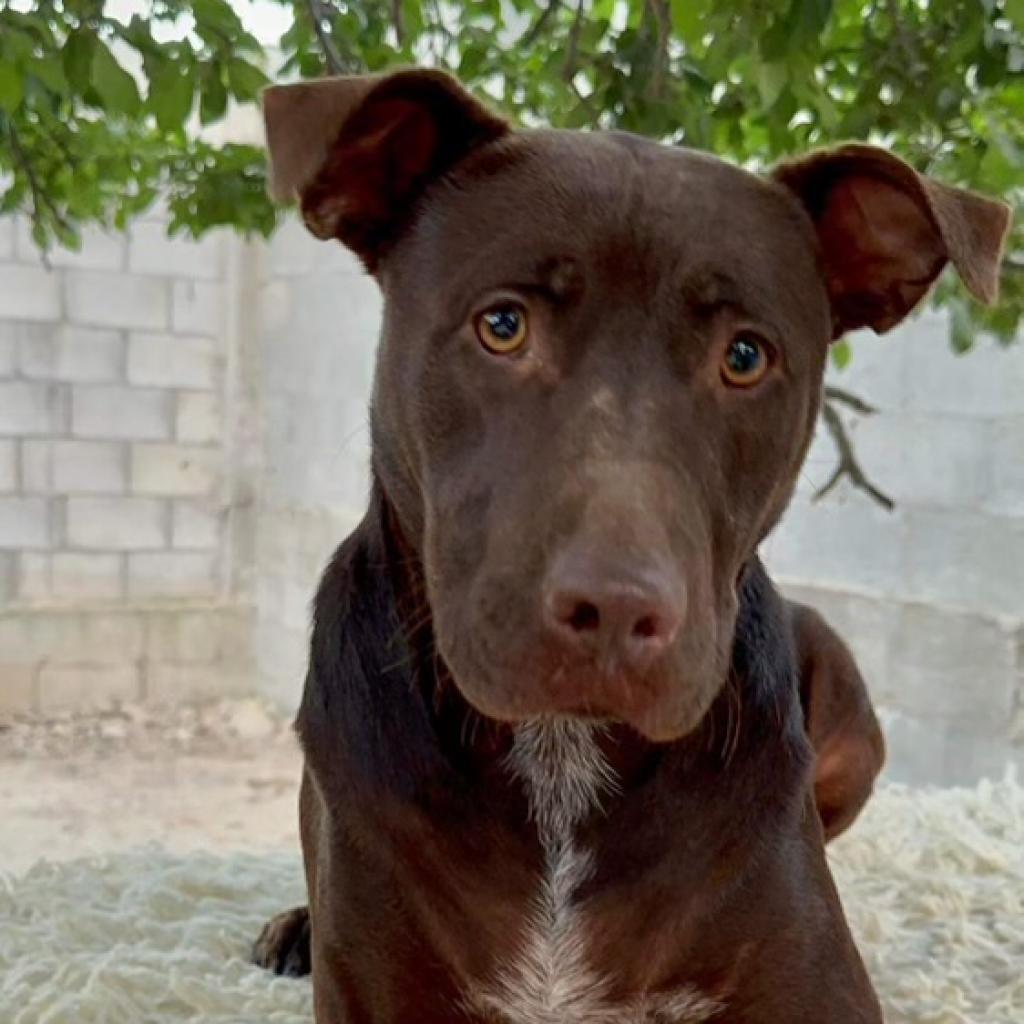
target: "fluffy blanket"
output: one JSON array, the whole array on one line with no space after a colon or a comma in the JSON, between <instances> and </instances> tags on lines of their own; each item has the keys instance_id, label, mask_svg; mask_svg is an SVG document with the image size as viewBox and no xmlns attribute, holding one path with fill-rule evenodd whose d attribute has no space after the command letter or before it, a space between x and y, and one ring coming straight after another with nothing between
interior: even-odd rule
<instances>
[{"instance_id":1,"label":"fluffy blanket","mask_svg":"<svg viewBox=\"0 0 1024 1024\"><path fill-rule=\"evenodd\" d=\"M247 965L247 949L266 917L304 898L297 856L176 856L150 849L99 861L38 865L25 875L0 883L0 1021L9 1024L310 1024L311 1004L309 982L274 978ZM881 790L851 834L835 845L831 860L850 920L884 1003L889 1024L1022 1024L1024 1020L1024 789L1010 778L971 790L917 791L891 786Z\"/></svg>"}]
</instances>

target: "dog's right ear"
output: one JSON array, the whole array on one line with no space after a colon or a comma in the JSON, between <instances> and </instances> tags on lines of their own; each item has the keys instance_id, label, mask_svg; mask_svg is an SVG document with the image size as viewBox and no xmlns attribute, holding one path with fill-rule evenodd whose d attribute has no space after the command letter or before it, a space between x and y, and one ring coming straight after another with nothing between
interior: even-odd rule
<instances>
[{"instance_id":1,"label":"dog's right ear","mask_svg":"<svg viewBox=\"0 0 1024 1024\"><path fill-rule=\"evenodd\" d=\"M509 131L506 122L487 110L447 74L430 70L406 70L383 76L352 76L268 88L262 96L271 168L271 195L280 202L298 199L305 224L317 238L337 238L358 254L372 270L384 249L405 226L420 192L475 147L495 139Z\"/></svg>"}]
</instances>

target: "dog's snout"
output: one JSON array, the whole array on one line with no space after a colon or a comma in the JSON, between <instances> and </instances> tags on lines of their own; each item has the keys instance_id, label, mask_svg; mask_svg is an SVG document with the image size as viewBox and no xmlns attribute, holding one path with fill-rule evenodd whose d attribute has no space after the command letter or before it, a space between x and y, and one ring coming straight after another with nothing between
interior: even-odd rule
<instances>
[{"instance_id":1,"label":"dog's snout","mask_svg":"<svg viewBox=\"0 0 1024 1024\"><path fill-rule=\"evenodd\" d=\"M644 671L674 640L681 626L685 609L685 595L681 582L671 569L649 565L642 568L585 550L571 549L556 560L547 577L544 593L544 614L548 630L562 646L575 655L594 660L601 668L633 672Z\"/></svg>"}]
</instances>

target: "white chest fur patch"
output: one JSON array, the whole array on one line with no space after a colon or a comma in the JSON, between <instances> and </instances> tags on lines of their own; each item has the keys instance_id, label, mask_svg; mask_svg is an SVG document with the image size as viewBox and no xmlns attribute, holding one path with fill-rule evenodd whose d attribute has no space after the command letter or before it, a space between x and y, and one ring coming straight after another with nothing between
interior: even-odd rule
<instances>
[{"instance_id":1,"label":"white chest fur patch","mask_svg":"<svg viewBox=\"0 0 1024 1024\"><path fill-rule=\"evenodd\" d=\"M700 1024L713 1018L724 1007L691 989L639 997L624 1003L609 999L610 983L589 965L585 931L572 896L592 871L591 855L577 846L574 833L585 816L600 806L603 795L614 791L617 781L595 741L594 727L565 718L535 721L519 729L509 760L510 768L526 787L532 814L545 854L545 867L526 935L516 959L501 968L493 982L470 996L469 1008L503 1024Z\"/></svg>"}]
</instances>

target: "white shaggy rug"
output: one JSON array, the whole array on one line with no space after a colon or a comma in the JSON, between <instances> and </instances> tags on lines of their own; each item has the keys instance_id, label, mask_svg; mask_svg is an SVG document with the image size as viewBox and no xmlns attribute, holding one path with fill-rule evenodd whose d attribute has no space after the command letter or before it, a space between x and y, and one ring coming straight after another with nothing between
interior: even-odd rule
<instances>
[{"instance_id":1,"label":"white shaggy rug","mask_svg":"<svg viewBox=\"0 0 1024 1024\"><path fill-rule=\"evenodd\" d=\"M0 1023L18 1024L310 1024L311 1002L308 981L280 980L247 965L247 950L266 917L303 900L298 856L174 856L153 849L104 860L37 866L24 876L0 882ZM890 786L879 793L851 834L836 845L832 860L847 911L886 1008L888 1024L1022 1024L1024 1020L1024 788L1011 779L972 790L925 792Z\"/></svg>"}]
</instances>

